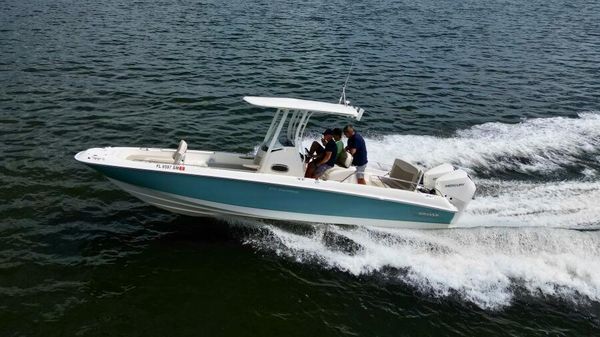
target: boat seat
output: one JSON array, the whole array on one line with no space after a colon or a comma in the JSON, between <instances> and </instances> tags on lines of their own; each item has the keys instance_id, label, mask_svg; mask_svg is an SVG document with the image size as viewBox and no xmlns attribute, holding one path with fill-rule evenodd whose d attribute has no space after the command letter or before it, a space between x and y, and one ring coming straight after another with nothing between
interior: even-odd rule
<instances>
[{"instance_id":1,"label":"boat seat","mask_svg":"<svg viewBox=\"0 0 600 337\"><path fill-rule=\"evenodd\" d=\"M328 169L321 177L322 180L326 180L337 181L341 182L345 180L354 174L355 174L356 170L354 167L346 168L335 165L333 168Z\"/></svg>"},{"instance_id":2,"label":"boat seat","mask_svg":"<svg viewBox=\"0 0 600 337\"><path fill-rule=\"evenodd\" d=\"M173 155L173 164L183 164L184 160L185 160L185 156L187 149L187 143L183 140L181 140L177 149Z\"/></svg>"},{"instance_id":3,"label":"boat seat","mask_svg":"<svg viewBox=\"0 0 600 337\"><path fill-rule=\"evenodd\" d=\"M243 167L251 170L258 170L260 167L260 165L250 164L242 164Z\"/></svg>"},{"instance_id":4,"label":"boat seat","mask_svg":"<svg viewBox=\"0 0 600 337\"><path fill-rule=\"evenodd\" d=\"M390 172L389 173L388 177L381 177L381 180L387 187L392 188L405 190L414 191L422 176L423 172L419 167L410 163L400 159L396 159Z\"/></svg>"},{"instance_id":5,"label":"boat seat","mask_svg":"<svg viewBox=\"0 0 600 337\"><path fill-rule=\"evenodd\" d=\"M126 158L126 160L137 161L147 162L158 163L170 164L174 162L172 158L158 155L131 155Z\"/></svg>"}]
</instances>

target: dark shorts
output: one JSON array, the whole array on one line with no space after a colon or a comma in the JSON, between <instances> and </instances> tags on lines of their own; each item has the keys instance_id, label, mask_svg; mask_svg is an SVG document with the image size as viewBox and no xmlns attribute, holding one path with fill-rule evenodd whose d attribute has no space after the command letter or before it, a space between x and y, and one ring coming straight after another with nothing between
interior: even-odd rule
<instances>
[{"instance_id":1,"label":"dark shorts","mask_svg":"<svg viewBox=\"0 0 600 337\"><path fill-rule=\"evenodd\" d=\"M329 169L333 167L326 164L321 164L323 165L320 165L315 169L314 174L315 178L319 178L321 176Z\"/></svg>"}]
</instances>

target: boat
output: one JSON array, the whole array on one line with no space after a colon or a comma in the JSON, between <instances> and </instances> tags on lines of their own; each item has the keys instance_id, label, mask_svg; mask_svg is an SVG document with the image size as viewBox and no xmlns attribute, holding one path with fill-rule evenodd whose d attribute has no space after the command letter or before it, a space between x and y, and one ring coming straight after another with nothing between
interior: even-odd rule
<instances>
[{"instance_id":1,"label":"boat","mask_svg":"<svg viewBox=\"0 0 600 337\"><path fill-rule=\"evenodd\" d=\"M76 154L75 159L98 171L118 187L147 203L168 211L184 215L206 217L238 217L307 223L402 228L447 228L455 224L473 197L476 186L465 171L446 163L427 170L399 158L390 166L369 164L365 173L366 185L357 184L355 167L335 166L319 179L303 178L306 167L303 140L310 118L315 115L325 115L360 121L364 113L364 109L350 105L348 101L333 103L292 98L247 96L242 99L256 107L273 109L274 114L264 138L256 150L249 154L188 149L188 143L181 139L177 148L118 147L91 148Z\"/></svg>"}]
</instances>

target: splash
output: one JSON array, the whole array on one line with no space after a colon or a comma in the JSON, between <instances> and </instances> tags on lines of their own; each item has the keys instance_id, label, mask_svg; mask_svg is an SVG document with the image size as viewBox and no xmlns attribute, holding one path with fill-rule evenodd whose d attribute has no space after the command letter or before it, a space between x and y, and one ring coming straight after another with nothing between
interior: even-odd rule
<instances>
[{"instance_id":1,"label":"splash","mask_svg":"<svg viewBox=\"0 0 600 337\"><path fill-rule=\"evenodd\" d=\"M597 162L600 157L600 113L589 112L579 114L579 118L560 117L529 119L517 124L510 124L494 122L474 126L468 129L457 131L453 137L446 138L431 136L403 135L388 135L381 138L366 138L370 159L388 164L395 158L402 158L428 168L444 162L449 162L473 171L489 174L500 171L514 171L531 174L546 174L579 165L586 175L594 175L596 170L590 162Z\"/></svg>"},{"instance_id":2,"label":"splash","mask_svg":"<svg viewBox=\"0 0 600 337\"><path fill-rule=\"evenodd\" d=\"M447 230L398 230L328 226L315 226L304 232L290 231L288 227L263 223L253 224L262 229L249 234L246 243L302 263L315 263L327 268L344 271L356 275L382 275L411 286L426 294L439 297L456 296L489 310L509 306L518 294L525 293L535 296L550 296L572 301L600 301L600 184L597 180L600 160L600 113L581 113L578 118L561 117L525 120L518 124L488 123L457 131L453 137L444 138L432 136L390 135L379 138L367 138L370 161L389 165L396 158L403 158L428 168L447 161L470 171L478 187L477 195L455 228ZM527 173L532 179L525 181L490 178L500 173Z\"/></svg>"},{"instance_id":3,"label":"splash","mask_svg":"<svg viewBox=\"0 0 600 337\"><path fill-rule=\"evenodd\" d=\"M497 309L509 305L517 293L524 292L534 295L559 297L571 301L600 301L600 261L597 257L600 252L600 232L582 232L562 229L504 228L486 228L427 231L413 230L390 230L329 226L318 229L308 235L295 233L273 225L263 225L261 233L250 237L246 242L258 248L268 250L301 263L316 263L330 269L340 270L358 276L363 275L384 274L387 278L408 284L424 294L439 297L456 296L486 309ZM336 242L351 241L357 247L349 251ZM344 239L328 240L327 237L334 235Z\"/></svg>"},{"instance_id":4,"label":"splash","mask_svg":"<svg viewBox=\"0 0 600 337\"><path fill-rule=\"evenodd\" d=\"M532 182L477 179L477 183L479 190L478 195L471 203L457 224L461 227L494 226L503 226L522 227L529 226L580 229L600 229L600 182L586 180L547 182Z\"/></svg>"}]
</instances>

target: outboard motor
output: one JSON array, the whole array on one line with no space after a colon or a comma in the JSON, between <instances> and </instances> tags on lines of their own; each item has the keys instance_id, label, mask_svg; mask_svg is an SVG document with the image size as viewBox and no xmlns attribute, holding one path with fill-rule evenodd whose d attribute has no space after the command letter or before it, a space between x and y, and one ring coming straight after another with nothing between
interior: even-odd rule
<instances>
[{"instance_id":1,"label":"outboard motor","mask_svg":"<svg viewBox=\"0 0 600 337\"><path fill-rule=\"evenodd\" d=\"M423 186L428 190L433 191L436 187L435 183L438 178L454 171L454 167L450 164L444 163L428 170L424 173L423 178Z\"/></svg>"},{"instance_id":2,"label":"outboard motor","mask_svg":"<svg viewBox=\"0 0 600 337\"><path fill-rule=\"evenodd\" d=\"M460 169L456 170L452 164L444 163L426 171L423 176L423 192L435 194L439 193L458 209L458 216L464 210L472 199L475 193L476 187L474 183L465 171ZM459 218L456 216L453 221L454 222Z\"/></svg>"},{"instance_id":3,"label":"outboard motor","mask_svg":"<svg viewBox=\"0 0 600 337\"><path fill-rule=\"evenodd\" d=\"M458 169L440 176L435 183L435 189L443 196L461 212L464 210L475 194L476 188L475 184L464 170Z\"/></svg>"}]
</instances>

